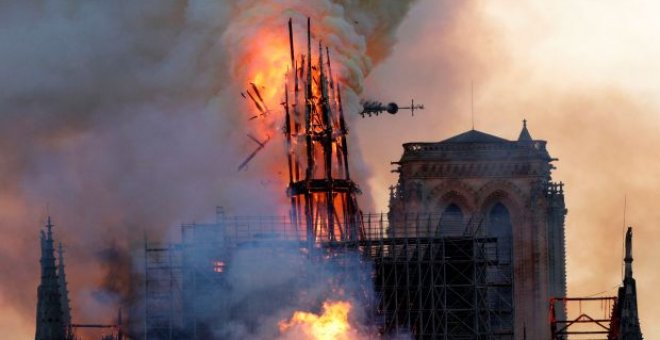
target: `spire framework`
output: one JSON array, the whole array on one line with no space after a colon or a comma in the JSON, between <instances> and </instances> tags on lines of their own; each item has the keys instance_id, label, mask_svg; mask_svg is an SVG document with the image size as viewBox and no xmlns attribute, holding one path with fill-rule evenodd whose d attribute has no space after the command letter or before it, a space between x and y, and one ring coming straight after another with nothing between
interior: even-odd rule
<instances>
[{"instance_id":1,"label":"spire framework","mask_svg":"<svg viewBox=\"0 0 660 340\"><path fill-rule=\"evenodd\" d=\"M307 24L307 53L297 58L294 51L292 21L289 21L289 29L291 60L291 67L285 82L285 96L283 104L286 116L284 129L288 152L289 184L287 192L291 202L291 216L296 225L305 226L307 233L306 239L311 243L317 243L343 241L357 241L363 237L363 227L356 196L361 191L351 179L349 171L347 138L348 130L344 115L339 84L333 76L329 49L322 46L319 41L318 53L313 56L309 18Z\"/></svg>"}]
</instances>

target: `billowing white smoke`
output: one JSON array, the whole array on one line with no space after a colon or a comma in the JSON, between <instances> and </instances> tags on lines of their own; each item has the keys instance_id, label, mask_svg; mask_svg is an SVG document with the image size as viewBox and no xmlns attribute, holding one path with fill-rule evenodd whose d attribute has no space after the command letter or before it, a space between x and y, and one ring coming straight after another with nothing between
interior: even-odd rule
<instances>
[{"instance_id":1,"label":"billowing white smoke","mask_svg":"<svg viewBox=\"0 0 660 340\"><path fill-rule=\"evenodd\" d=\"M340 79L346 87L347 93L353 104L362 91L365 78L375 63L383 59L390 51L395 41L395 30L407 12L413 1L390 0L382 1L330 0L313 0L307 1L287 0L277 1L239 0L234 7L232 19L223 35L223 41L227 47L232 68L239 79L245 79L246 62L255 49L263 53L268 53L268 40L264 40L264 34L272 32L282 32L285 39L285 21L287 17L292 18L297 32L304 34L306 19L311 18L313 28L312 33L314 39L321 41L332 50L334 62L340 67ZM299 44L297 48L307 48Z\"/></svg>"},{"instance_id":2,"label":"billowing white smoke","mask_svg":"<svg viewBox=\"0 0 660 340\"><path fill-rule=\"evenodd\" d=\"M272 145L254 160L246 172L236 173L236 166L255 146L244 135L250 131L237 90L246 86L242 51L262 26L284 28L289 16L302 25L306 16L312 17L315 35L331 48L334 61L339 65L353 103L357 102L364 79L373 65L386 56L394 42L394 31L407 12L411 1L340 1L258 1L172 0L119 2L63 0L28 0L0 3L0 178L0 219L6 244L0 251L0 266L5 274L0 287L2 309L14 311L21 316L4 320L33 320L38 274L38 228L47 204L56 221L55 235L65 243L74 318L95 322L113 313L92 297L100 284L124 299L130 293L130 261L121 261L125 266L107 276L97 268L99 259L107 260L99 251L112 243L121 251L138 245L144 230L154 236L181 222L208 218L216 204L224 206L229 213L267 214L285 191L270 178L279 174L260 168L265 159L282 157ZM17 339L32 334L31 322L6 324L0 321L0 329L15 329ZM17 291L13 288L30 281L32 288Z\"/></svg>"},{"instance_id":3,"label":"billowing white smoke","mask_svg":"<svg viewBox=\"0 0 660 340\"><path fill-rule=\"evenodd\" d=\"M342 264L325 261L313 260L294 243L286 243L281 241L264 239L243 246L236 250L226 264L226 276L222 284L214 284L210 287L201 285L198 280L197 295L191 294L198 323L198 334L213 334L213 338L222 339L267 339L296 340L309 339L295 332L280 332L277 324L292 317L293 311L301 311L318 313L323 302L328 300L349 302L353 305L349 317L353 332L346 332L346 338L352 334L376 334L377 330L372 326L368 326L369 306L373 307L374 299L369 269L371 264L362 263L358 253L346 252L341 259ZM195 260L205 263L206 258L202 257ZM363 337L350 336L350 339L359 340Z\"/></svg>"}]
</instances>

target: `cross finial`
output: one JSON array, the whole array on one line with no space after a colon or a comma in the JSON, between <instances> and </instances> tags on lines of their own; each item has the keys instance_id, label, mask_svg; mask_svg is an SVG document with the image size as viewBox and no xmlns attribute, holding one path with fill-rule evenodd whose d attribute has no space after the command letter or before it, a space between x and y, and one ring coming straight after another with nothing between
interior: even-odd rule
<instances>
[{"instance_id":1,"label":"cross finial","mask_svg":"<svg viewBox=\"0 0 660 340\"><path fill-rule=\"evenodd\" d=\"M523 127L526 128L526 126L527 120L525 119L523 119Z\"/></svg>"}]
</instances>

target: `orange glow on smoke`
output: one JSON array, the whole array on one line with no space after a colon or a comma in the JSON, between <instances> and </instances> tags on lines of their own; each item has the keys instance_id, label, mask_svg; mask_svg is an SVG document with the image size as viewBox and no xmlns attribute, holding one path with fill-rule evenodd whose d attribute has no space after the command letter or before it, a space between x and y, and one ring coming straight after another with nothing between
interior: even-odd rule
<instances>
[{"instance_id":1,"label":"orange glow on smoke","mask_svg":"<svg viewBox=\"0 0 660 340\"><path fill-rule=\"evenodd\" d=\"M285 75L291 67L289 44L287 35L280 32L265 32L259 35L260 40L251 42L252 46L247 47L247 57L242 64L247 67L245 75L245 86L251 87L250 82L256 86L263 101L265 114L260 111L249 97L245 100L247 119L253 118L255 124L251 124L257 131L258 138L263 139L278 134L283 120L283 111L281 105L283 97ZM249 90L255 95L254 90Z\"/></svg>"},{"instance_id":2,"label":"orange glow on smoke","mask_svg":"<svg viewBox=\"0 0 660 340\"><path fill-rule=\"evenodd\" d=\"M251 48L252 54L252 59L249 65L248 78L257 85L267 87L266 92L262 93L266 102L280 99L276 96L281 93L283 86L282 82L287 71L290 67L290 55L289 44L286 35L277 32L269 33L263 34L261 39Z\"/></svg>"},{"instance_id":3,"label":"orange glow on smoke","mask_svg":"<svg viewBox=\"0 0 660 340\"><path fill-rule=\"evenodd\" d=\"M305 336L306 339L323 340L345 340L354 339L355 332L349 323L348 316L353 306L348 301L327 301L323 303L323 312L319 315L313 313L301 311L296 311L289 321L280 321L279 326L280 332L283 334L291 332Z\"/></svg>"},{"instance_id":4,"label":"orange glow on smoke","mask_svg":"<svg viewBox=\"0 0 660 340\"><path fill-rule=\"evenodd\" d=\"M255 36L259 39L245 40L238 66L236 82L241 84L242 106L242 113L245 120L246 134L260 143L268 143L265 150L259 152L256 156L261 162L260 167L267 170L272 175L263 186L285 187L286 163L282 161L284 156L275 144L281 144L282 127L284 122L284 110L282 106L285 84L285 77L291 68L290 51L288 37L284 24L275 28L264 25ZM253 152L257 146L252 140L246 138L244 152L246 156ZM278 215L286 215L288 210L278 211Z\"/></svg>"}]
</instances>

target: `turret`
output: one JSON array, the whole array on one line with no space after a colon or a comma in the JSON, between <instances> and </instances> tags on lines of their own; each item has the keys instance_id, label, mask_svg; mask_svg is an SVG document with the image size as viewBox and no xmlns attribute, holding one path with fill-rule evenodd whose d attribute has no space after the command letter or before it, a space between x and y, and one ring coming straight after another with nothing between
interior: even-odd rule
<instances>
[{"instance_id":1,"label":"turret","mask_svg":"<svg viewBox=\"0 0 660 340\"><path fill-rule=\"evenodd\" d=\"M70 305L70 301L68 295L68 287L66 279L63 253L64 253L61 241L58 246L58 273L57 271L60 296L62 311L62 319L67 334L70 338L72 335Z\"/></svg>"},{"instance_id":2,"label":"turret","mask_svg":"<svg viewBox=\"0 0 660 340\"><path fill-rule=\"evenodd\" d=\"M518 142L532 142L533 140L530 133L529 132L526 125L526 119L524 119L523 122L523 127L519 135Z\"/></svg>"},{"instance_id":3,"label":"turret","mask_svg":"<svg viewBox=\"0 0 660 340\"><path fill-rule=\"evenodd\" d=\"M636 283L633 277L632 262L633 262L632 251L632 228L628 227L625 240L625 255L624 259L625 267L625 272L623 280L623 284L619 289L617 299L613 309L613 313L610 328L609 340L643 340L640 326L637 302Z\"/></svg>"},{"instance_id":4,"label":"turret","mask_svg":"<svg viewBox=\"0 0 660 340\"><path fill-rule=\"evenodd\" d=\"M61 293L55 260L52 232L53 225L49 216L46 227L46 232L41 231L41 282L38 288L38 299L36 319L36 340L61 340L66 339L66 332L62 304Z\"/></svg>"}]
</instances>

